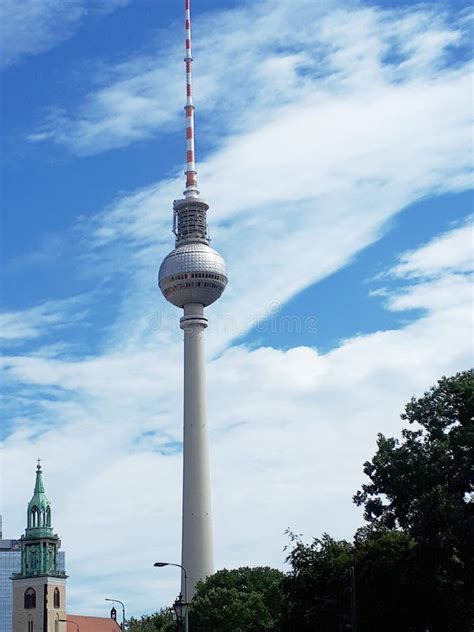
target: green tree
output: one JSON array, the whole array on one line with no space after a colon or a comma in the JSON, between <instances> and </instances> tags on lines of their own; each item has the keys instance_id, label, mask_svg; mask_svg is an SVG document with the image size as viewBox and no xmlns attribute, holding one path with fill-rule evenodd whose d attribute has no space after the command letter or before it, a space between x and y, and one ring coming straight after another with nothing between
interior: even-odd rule
<instances>
[{"instance_id":1,"label":"green tree","mask_svg":"<svg viewBox=\"0 0 474 632\"><path fill-rule=\"evenodd\" d=\"M426 632L473 632L473 555L474 375L471 370L448 378L443 378L420 399L413 398L407 405L401 418L418 427L403 430L401 440L379 436L377 452L371 462L364 463L364 471L370 479L354 497L355 502L363 507L368 525L357 532L353 543L337 541L326 535L308 545L293 535L287 560L292 569L283 582L284 601L282 627L283 632L339 632L350 629L350 598L349 569L355 568L358 632Z\"/></svg>"},{"instance_id":2,"label":"green tree","mask_svg":"<svg viewBox=\"0 0 474 632\"><path fill-rule=\"evenodd\" d=\"M401 632L423 632L427 629L426 618L419 611L419 591L420 582L417 574L415 550L416 544L410 535L400 531L389 530L374 532L359 532L354 541L354 549L353 566L355 570L355 583L357 603L357 622L360 632Z\"/></svg>"},{"instance_id":3,"label":"green tree","mask_svg":"<svg viewBox=\"0 0 474 632\"><path fill-rule=\"evenodd\" d=\"M221 570L198 584L196 593L191 604L189 616L189 628L194 632L255 632L278 631L282 604L281 583L284 575L278 570L266 567L259 567L253 568L244 567L234 570Z\"/></svg>"},{"instance_id":4,"label":"green tree","mask_svg":"<svg viewBox=\"0 0 474 632\"><path fill-rule=\"evenodd\" d=\"M132 618L128 619L126 628L128 632L175 632L175 625L169 611L163 609L159 612L149 615L143 615L140 619Z\"/></svg>"},{"instance_id":5,"label":"green tree","mask_svg":"<svg viewBox=\"0 0 474 632\"><path fill-rule=\"evenodd\" d=\"M327 534L307 545L296 535L289 532L291 543L287 559L292 569L283 582L284 603L282 629L286 632L338 632L343 629L344 622L348 622L349 595L348 572L353 560L353 546L344 540L336 541Z\"/></svg>"},{"instance_id":6,"label":"green tree","mask_svg":"<svg viewBox=\"0 0 474 632\"><path fill-rule=\"evenodd\" d=\"M416 605L416 595L413 591L413 553L414 543L411 537L404 533L395 531L373 532L360 530L353 543L335 540L325 533L321 539L316 539L309 545L302 542L300 538L290 534L292 542L287 560L293 568L283 582L284 602L282 628L284 632L340 632L351 629L351 592L350 569L354 569L356 581L357 613L357 622L362 632L396 632L421 631L426 629L413 615Z\"/></svg>"},{"instance_id":7,"label":"green tree","mask_svg":"<svg viewBox=\"0 0 474 632\"><path fill-rule=\"evenodd\" d=\"M406 406L402 419L416 425L415 429L404 429L400 440L379 435L377 452L371 462L364 463L364 471L370 480L354 497L356 504L364 507L364 516L374 531L401 528L412 537L416 544L412 561L418 594L418 610L427 617L430 632L471 632L473 623L474 514L473 510L474 422L474 372L470 370L448 378L444 377L421 398L411 400Z\"/></svg>"}]
</instances>

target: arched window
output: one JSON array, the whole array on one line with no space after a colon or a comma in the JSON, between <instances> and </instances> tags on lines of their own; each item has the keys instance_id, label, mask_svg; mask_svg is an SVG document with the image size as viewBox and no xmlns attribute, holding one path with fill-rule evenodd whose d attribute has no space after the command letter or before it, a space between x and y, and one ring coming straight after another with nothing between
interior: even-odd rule
<instances>
[{"instance_id":1,"label":"arched window","mask_svg":"<svg viewBox=\"0 0 474 632\"><path fill-rule=\"evenodd\" d=\"M51 511L49 505L46 510L46 526L51 526Z\"/></svg>"},{"instance_id":2,"label":"arched window","mask_svg":"<svg viewBox=\"0 0 474 632\"><path fill-rule=\"evenodd\" d=\"M33 529L34 528L39 526L39 516L38 507L34 506L31 511L30 521L30 525Z\"/></svg>"},{"instance_id":3,"label":"arched window","mask_svg":"<svg viewBox=\"0 0 474 632\"><path fill-rule=\"evenodd\" d=\"M60 592L58 588L56 587L54 590L54 596L53 600L54 604L54 608L60 608Z\"/></svg>"},{"instance_id":4,"label":"arched window","mask_svg":"<svg viewBox=\"0 0 474 632\"><path fill-rule=\"evenodd\" d=\"M32 620L28 620L28 632L34 632L33 623L33 621Z\"/></svg>"},{"instance_id":5,"label":"arched window","mask_svg":"<svg viewBox=\"0 0 474 632\"><path fill-rule=\"evenodd\" d=\"M36 608L36 593L34 589L30 587L25 591L24 596L24 608L27 609Z\"/></svg>"}]
</instances>

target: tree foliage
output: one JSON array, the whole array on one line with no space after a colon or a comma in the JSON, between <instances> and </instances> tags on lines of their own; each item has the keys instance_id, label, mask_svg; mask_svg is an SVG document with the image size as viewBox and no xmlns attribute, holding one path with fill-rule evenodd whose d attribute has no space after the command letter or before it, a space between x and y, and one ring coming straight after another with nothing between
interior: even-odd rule
<instances>
[{"instance_id":1,"label":"tree foliage","mask_svg":"<svg viewBox=\"0 0 474 632\"><path fill-rule=\"evenodd\" d=\"M370 480L354 497L355 503L364 507L364 516L374 530L401 528L412 537L416 544L413 563L417 577L423 577L423 586L419 593L419 609L430 614L430 631L472 630L474 594L473 590L474 534L473 472L474 462L474 374L472 369L449 378L444 377L420 399L413 398L406 406L402 419L416 425L416 429L403 429L401 441L379 435L377 452L372 460L364 464L364 471Z\"/></svg>"},{"instance_id":2,"label":"tree foliage","mask_svg":"<svg viewBox=\"0 0 474 632\"><path fill-rule=\"evenodd\" d=\"M339 631L347 618L349 603L349 593L348 574L353 558L352 545L345 541L336 541L327 534L307 545L295 534L290 533L291 549L287 559L292 569L283 582L283 590L285 598L283 616L283 631L288 632L302 632L318 630L325 631Z\"/></svg>"},{"instance_id":3,"label":"tree foliage","mask_svg":"<svg viewBox=\"0 0 474 632\"><path fill-rule=\"evenodd\" d=\"M139 619L132 617L127 620L126 628L128 632L175 632L175 625L169 610L164 609L159 612L149 615L144 615Z\"/></svg>"},{"instance_id":4,"label":"tree foliage","mask_svg":"<svg viewBox=\"0 0 474 632\"><path fill-rule=\"evenodd\" d=\"M396 632L422 629L413 626L413 610L416 606L416 595L412 592L411 561L414 542L406 533L394 531L359 533L353 544L344 540L336 541L325 533L321 539L316 539L310 544L306 544L298 537L291 535L291 549L287 559L292 569L284 581L283 632L340 632L351 629L351 589L350 568L354 571L355 579L359 630L366 632Z\"/></svg>"},{"instance_id":5,"label":"tree foliage","mask_svg":"<svg viewBox=\"0 0 474 632\"><path fill-rule=\"evenodd\" d=\"M363 537L356 538L354 542L354 555L355 583L357 603L357 623L360 630L366 632L398 632L402 630L409 632L426 632L425 619L419 611L419 580L417 576L414 551L416 547L414 540L407 534L400 531L388 531L369 532Z\"/></svg>"},{"instance_id":6,"label":"tree foliage","mask_svg":"<svg viewBox=\"0 0 474 632\"><path fill-rule=\"evenodd\" d=\"M189 616L189 627L194 632L220 632L227 630L234 632L256 632L275 631L279 630L282 600L281 585L283 574L278 570L266 567L249 568L245 567L233 570L222 570L198 584L196 594L192 601Z\"/></svg>"},{"instance_id":7,"label":"tree foliage","mask_svg":"<svg viewBox=\"0 0 474 632\"><path fill-rule=\"evenodd\" d=\"M400 527L411 533L417 540L442 546L463 548L472 515L472 503L468 502L474 489L472 480L474 457L474 371L467 371L450 378L443 378L420 399L413 398L406 406L402 419L419 426L415 429L403 429L402 441L378 435L378 450L372 461L364 463L364 472L370 479L354 497L356 504L364 506L364 518L376 527L394 528Z\"/></svg>"}]
</instances>

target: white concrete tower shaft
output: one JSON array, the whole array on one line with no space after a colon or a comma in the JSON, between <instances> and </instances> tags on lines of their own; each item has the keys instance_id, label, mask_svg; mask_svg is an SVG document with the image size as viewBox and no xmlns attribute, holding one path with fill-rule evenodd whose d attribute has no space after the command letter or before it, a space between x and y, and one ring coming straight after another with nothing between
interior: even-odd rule
<instances>
[{"instance_id":1,"label":"white concrete tower shaft","mask_svg":"<svg viewBox=\"0 0 474 632\"><path fill-rule=\"evenodd\" d=\"M214 563L211 501L207 414L205 348L205 331L208 319L204 316L202 304L189 304L184 306L184 315L179 324L184 332L184 430L183 453L183 503L182 526L182 566L187 570L189 598L194 595L196 583L214 572ZM184 584L182 590L185 595Z\"/></svg>"}]
</instances>

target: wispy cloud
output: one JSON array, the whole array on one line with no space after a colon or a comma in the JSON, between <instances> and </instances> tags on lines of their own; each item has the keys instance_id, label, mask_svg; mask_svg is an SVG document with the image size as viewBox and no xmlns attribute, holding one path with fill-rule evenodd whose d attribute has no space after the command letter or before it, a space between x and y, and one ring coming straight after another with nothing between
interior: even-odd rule
<instances>
[{"instance_id":1,"label":"wispy cloud","mask_svg":"<svg viewBox=\"0 0 474 632\"><path fill-rule=\"evenodd\" d=\"M84 302L84 297L76 297L57 301L47 301L30 309L13 311L0 311L0 340L3 344L14 343L21 343L42 337L52 333L58 333L57 329L63 329L82 319L85 314L82 309Z\"/></svg>"},{"instance_id":2,"label":"wispy cloud","mask_svg":"<svg viewBox=\"0 0 474 632\"><path fill-rule=\"evenodd\" d=\"M8 66L16 63L26 56L40 53L49 50L63 41L71 37L82 21L89 14L105 14L127 4L129 0L20 0L3 0L0 7L1 36L0 40L1 66Z\"/></svg>"},{"instance_id":3,"label":"wispy cloud","mask_svg":"<svg viewBox=\"0 0 474 632\"><path fill-rule=\"evenodd\" d=\"M375 8L340 8L344 3L285 0L276 3L266 0L246 7L209 15L195 21L196 45L195 84L201 122L208 135L245 131L266 123L287 104L294 106L312 94L315 101L321 102L342 90L355 91L357 87L368 97L383 84L409 82L421 75L426 79L444 66L452 48L464 44L467 37L462 21L458 26L447 26L439 9L428 10L426 6L410 11L385 11ZM33 141L50 141L64 145L77 154L89 154L124 146L177 127L182 109L182 82L179 61L180 49L178 43L155 55L139 56L103 70L102 85L90 91L81 107L74 112L55 108L47 120L28 137Z\"/></svg>"},{"instance_id":4,"label":"wispy cloud","mask_svg":"<svg viewBox=\"0 0 474 632\"><path fill-rule=\"evenodd\" d=\"M441 238L436 238L417 250L405 253L400 256L400 262L391 271L391 275L407 278L428 277L436 277L449 270L454 273L465 273L473 271L474 263L474 227L471 217L467 223L447 233Z\"/></svg>"}]
</instances>

